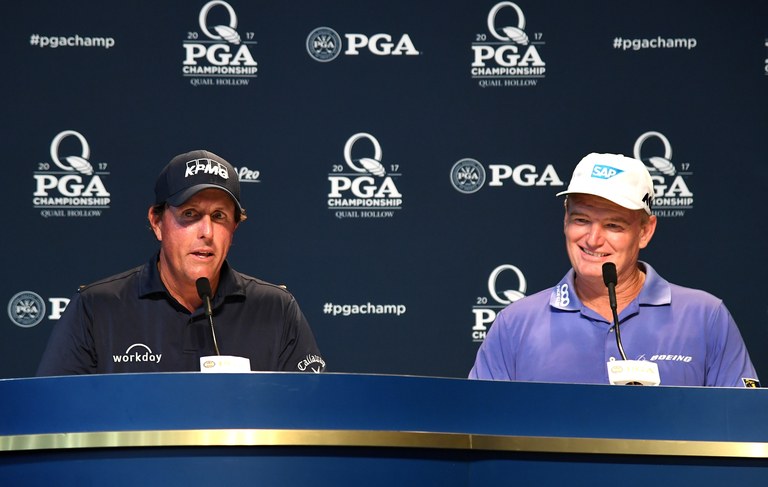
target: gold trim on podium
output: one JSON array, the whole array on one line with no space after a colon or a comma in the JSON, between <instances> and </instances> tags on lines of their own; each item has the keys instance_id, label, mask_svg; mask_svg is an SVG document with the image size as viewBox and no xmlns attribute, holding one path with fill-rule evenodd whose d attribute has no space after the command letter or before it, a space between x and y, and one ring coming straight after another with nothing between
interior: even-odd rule
<instances>
[{"instance_id":1,"label":"gold trim on podium","mask_svg":"<svg viewBox=\"0 0 768 487\"><path fill-rule=\"evenodd\" d=\"M20 451L88 448L137 447L222 446L290 446L415 448L488 451L587 454L716 457L749 458L768 458L768 443L699 441L618 439L555 437L531 437L409 431L324 430L252 429L203 429L199 430L176 430L81 432L0 436L0 451Z\"/></svg>"}]
</instances>

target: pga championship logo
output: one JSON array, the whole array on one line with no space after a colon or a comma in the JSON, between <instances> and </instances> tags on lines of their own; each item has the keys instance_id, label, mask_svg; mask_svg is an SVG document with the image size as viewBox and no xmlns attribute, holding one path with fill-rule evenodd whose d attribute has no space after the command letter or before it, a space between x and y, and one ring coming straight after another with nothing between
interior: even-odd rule
<instances>
[{"instance_id":1,"label":"pga championship logo","mask_svg":"<svg viewBox=\"0 0 768 487\"><path fill-rule=\"evenodd\" d=\"M546 76L546 64L539 51L545 44L542 33L526 31L526 18L522 10L517 4L510 1L502 1L491 7L487 17L487 32L475 34L475 39L471 46L473 59L471 66L471 75L480 87L502 87L535 86Z\"/></svg>"},{"instance_id":2,"label":"pga championship logo","mask_svg":"<svg viewBox=\"0 0 768 487\"><path fill-rule=\"evenodd\" d=\"M7 312L11 322L17 326L24 328L31 328L39 324L46 316L47 309L50 309L50 314L46 317L50 320L58 320L68 304L70 300L67 298L54 297L48 298L49 307L46 306L46 302L40 295L35 292L26 290L17 293L8 301Z\"/></svg>"},{"instance_id":3,"label":"pga championship logo","mask_svg":"<svg viewBox=\"0 0 768 487\"><path fill-rule=\"evenodd\" d=\"M672 161L672 147L666 136L656 131L650 131L641 135L635 143L633 151L634 158L644 161L654 183L653 208L652 213L659 217L684 217L686 210L693 209L694 196L687 182L692 175L690 163L686 162L675 165ZM657 154L648 157L647 154Z\"/></svg>"},{"instance_id":4,"label":"pga championship logo","mask_svg":"<svg viewBox=\"0 0 768 487\"><path fill-rule=\"evenodd\" d=\"M182 70L183 76L189 79L191 86L247 86L252 78L257 78L258 66L250 49L256 45L253 32L238 32L238 17L232 6L223 0L212 0L205 4L198 15L199 31L189 31L183 43L184 57Z\"/></svg>"},{"instance_id":5,"label":"pga championship logo","mask_svg":"<svg viewBox=\"0 0 768 487\"><path fill-rule=\"evenodd\" d=\"M465 158L455 162L450 171L450 182L457 191L464 194L471 194L481 190L487 181L489 187L501 187L509 183L523 187L541 187L564 186L563 182L552 165L536 165L528 163L515 165L499 164L490 164L487 171L479 161L469 158Z\"/></svg>"},{"instance_id":6,"label":"pga championship logo","mask_svg":"<svg viewBox=\"0 0 768 487\"><path fill-rule=\"evenodd\" d=\"M503 264L493 270L488 279L488 296L480 296L476 298L476 302L472 309L474 317L474 324L472 328L472 342L481 342L485 339L488 329L500 311L508 305L524 298L527 290L527 281L521 270L512 264Z\"/></svg>"},{"instance_id":7,"label":"pga championship logo","mask_svg":"<svg viewBox=\"0 0 768 487\"><path fill-rule=\"evenodd\" d=\"M333 164L331 172L328 176L330 191L327 196L328 209L338 218L391 218L403 206L403 196L396 185L401 175L398 163L389 163L385 166L381 144L372 134L360 132L347 139L344 149L344 164ZM364 157L353 157L353 154L364 154Z\"/></svg>"},{"instance_id":8,"label":"pga championship logo","mask_svg":"<svg viewBox=\"0 0 768 487\"><path fill-rule=\"evenodd\" d=\"M358 56L363 51L378 56L417 56L421 54L416 48L410 37L407 33L399 36L394 36L384 33L378 33L370 36L359 33L350 33L344 34L346 42L346 50L342 38L334 29L327 27L318 27L310 32L305 42L307 52L312 59L319 62L329 62L335 60L342 52L347 56Z\"/></svg>"},{"instance_id":9,"label":"pga championship logo","mask_svg":"<svg viewBox=\"0 0 768 487\"><path fill-rule=\"evenodd\" d=\"M55 136L50 146L50 162L46 161L37 163L37 169L33 174L35 189L33 195L33 207L40 212L41 217L92 217L101 216L104 210L110 208L111 196L102 179L109 175L107 162L92 162L90 147L85 137L77 131L65 130Z\"/></svg>"}]
</instances>

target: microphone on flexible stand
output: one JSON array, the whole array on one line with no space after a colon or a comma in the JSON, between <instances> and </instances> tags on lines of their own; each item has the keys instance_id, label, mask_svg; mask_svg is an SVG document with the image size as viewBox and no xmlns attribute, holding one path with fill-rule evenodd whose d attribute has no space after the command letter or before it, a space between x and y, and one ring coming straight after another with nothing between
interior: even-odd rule
<instances>
[{"instance_id":1,"label":"microphone on flexible stand","mask_svg":"<svg viewBox=\"0 0 768 487\"><path fill-rule=\"evenodd\" d=\"M655 362L640 360L628 360L624 351L621 339L615 288L618 280L616 266L611 262L605 262L602 267L603 280L608 289L609 303L613 318L613 328L615 332L617 346L622 360L607 362L609 380L610 384L627 385L660 385L658 366Z\"/></svg>"},{"instance_id":2,"label":"microphone on flexible stand","mask_svg":"<svg viewBox=\"0 0 768 487\"><path fill-rule=\"evenodd\" d=\"M216 355L220 355L215 332L212 314L211 296L212 292L209 279L205 277L201 277L196 280L196 286L199 297L202 299L205 307L205 313L209 320L211 329L214 347Z\"/></svg>"},{"instance_id":3,"label":"microphone on flexible stand","mask_svg":"<svg viewBox=\"0 0 768 487\"><path fill-rule=\"evenodd\" d=\"M621 340L616 298L615 287L617 283L617 272L615 264L611 262L605 262L602 267L602 273L604 282L608 289L609 299L609 304L612 312L613 320L613 327L615 331L617 346L622 359L626 361L627 359Z\"/></svg>"}]
</instances>

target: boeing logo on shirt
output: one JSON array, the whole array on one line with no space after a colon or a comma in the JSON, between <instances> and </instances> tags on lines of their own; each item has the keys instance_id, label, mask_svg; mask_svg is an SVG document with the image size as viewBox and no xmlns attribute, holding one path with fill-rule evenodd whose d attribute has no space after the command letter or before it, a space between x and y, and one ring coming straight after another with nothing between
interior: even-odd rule
<instances>
[{"instance_id":1,"label":"boeing logo on shirt","mask_svg":"<svg viewBox=\"0 0 768 487\"><path fill-rule=\"evenodd\" d=\"M326 365L323 359L317 355L309 354L297 364L298 370L303 372L310 368L313 372L318 373L322 372ZM313 364L317 364L314 367Z\"/></svg>"},{"instance_id":2,"label":"boeing logo on shirt","mask_svg":"<svg viewBox=\"0 0 768 487\"><path fill-rule=\"evenodd\" d=\"M623 172L624 171L608 166L596 164L593 168L591 176L594 178L603 179L609 179Z\"/></svg>"},{"instance_id":3,"label":"boeing logo on shirt","mask_svg":"<svg viewBox=\"0 0 768 487\"><path fill-rule=\"evenodd\" d=\"M651 357L650 361L673 361L684 362L688 363L692 361L694 357L689 356L674 354L656 354Z\"/></svg>"},{"instance_id":4,"label":"boeing logo on shirt","mask_svg":"<svg viewBox=\"0 0 768 487\"><path fill-rule=\"evenodd\" d=\"M187 162L187 165L184 177L194 176L200 172L217 175L223 179L228 179L229 175L226 167L217 161L206 158L200 158L202 159L197 159Z\"/></svg>"},{"instance_id":5,"label":"boeing logo on shirt","mask_svg":"<svg viewBox=\"0 0 768 487\"><path fill-rule=\"evenodd\" d=\"M113 359L114 363L160 363L162 354L155 354L148 346L141 343L136 343L127 348L124 354L113 355Z\"/></svg>"}]
</instances>

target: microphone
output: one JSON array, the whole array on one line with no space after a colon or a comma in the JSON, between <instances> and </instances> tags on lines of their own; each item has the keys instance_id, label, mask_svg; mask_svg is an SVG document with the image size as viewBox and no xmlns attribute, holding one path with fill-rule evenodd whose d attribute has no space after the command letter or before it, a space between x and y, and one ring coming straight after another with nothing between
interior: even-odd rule
<instances>
[{"instance_id":1,"label":"microphone","mask_svg":"<svg viewBox=\"0 0 768 487\"><path fill-rule=\"evenodd\" d=\"M612 312L614 328L616 336L617 346L620 354L623 360L627 360L621 340L619 323L617 311L617 305L615 289L618 280L616 267L614 263L610 262L605 262L602 267L602 273L604 282L608 289L609 299L609 304Z\"/></svg>"},{"instance_id":2,"label":"microphone","mask_svg":"<svg viewBox=\"0 0 768 487\"><path fill-rule=\"evenodd\" d=\"M196 280L196 286L199 297L201 298L205 307L205 313L209 320L216 355L220 355L215 332L212 314L211 296L212 292L209 279L205 277L201 277Z\"/></svg>"},{"instance_id":3,"label":"microphone","mask_svg":"<svg viewBox=\"0 0 768 487\"><path fill-rule=\"evenodd\" d=\"M605 262L602 267L603 280L608 289L609 301L612 313L617 346L622 359L618 361L611 361L607 362L609 380L610 384L631 385L660 385L658 366L655 362L640 360L627 360L623 347L621 339L615 288L618 280L616 266L611 262Z\"/></svg>"}]
</instances>

